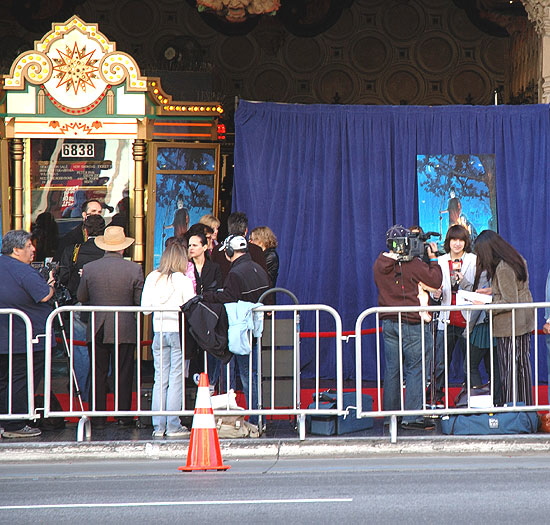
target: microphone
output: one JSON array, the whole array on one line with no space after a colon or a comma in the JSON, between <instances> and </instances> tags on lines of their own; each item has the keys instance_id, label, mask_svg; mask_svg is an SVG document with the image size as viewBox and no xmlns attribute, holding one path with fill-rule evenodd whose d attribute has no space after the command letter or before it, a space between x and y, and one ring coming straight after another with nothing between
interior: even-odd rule
<instances>
[{"instance_id":1,"label":"microphone","mask_svg":"<svg viewBox=\"0 0 550 525\"><path fill-rule=\"evenodd\" d=\"M431 236L441 238L441 233L430 231L424 234L426 238L433 237Z\"/></svg>"},{"instance_id":2,"label":"microphone","mask_svg":"<svg viewBox=\"0 0 550 525\"><path fill-rule=\"evenodd\" d=\"M459 278L458 273L459 273L461 269L462 263L461 259L456 259L452 261L452 272L450 278L451 276L451 286L454 290L458 288Z\"/></svg>"}]
</instances>

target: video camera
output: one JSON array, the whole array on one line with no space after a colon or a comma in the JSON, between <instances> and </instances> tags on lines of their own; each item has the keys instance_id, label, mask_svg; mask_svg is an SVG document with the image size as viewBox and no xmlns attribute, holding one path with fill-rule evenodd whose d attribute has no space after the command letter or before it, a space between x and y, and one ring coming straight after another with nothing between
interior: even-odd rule
<instances>
[{"instance_id":1,"label":"video camera","mask_svg":"<svg viewBox=\"0 0 550 525\"><path fill-rule=\"evenodd\" d=\"M38 270L39 274L48 282L50 278L50 272L52 272L52 276L56 282L59 269L59 263L51 261L47 261L45 262L32 262L31 265Z\"/></svg>"},{"instance_id":2,"label":"video camera","mask_svg":"<svg viewBox=\"0 0 550 525\"><path fill-rule=\"evenodd\" d=\"M411 261L413 258L417 257L427 261L429 258L427 254L428 240L432 237L437 237L441 238L441 234L434 232L425 232L427 233L413 232L415 233L410 233L408 237L396 237L389 240L391 250L398 255L397 260L403 262ZM438 251L438 255L443 254Z\"/></svg>"},{"instance_id":3,"label":"video camera","mask_svg":"<svg viewBox=\"0 0 550 525\"><path fill-rule=\"evenodd\" d=\"M43 277L45 281L49 281L50 277L50 271L54 281L54 294L50 301L55 307L72 304L72 299L71 294L65 285L58 281L59 267L59 263L47 260L46 262L32 262L31 265L36 268L39 274Z\"/></svg>"}]
</instances>

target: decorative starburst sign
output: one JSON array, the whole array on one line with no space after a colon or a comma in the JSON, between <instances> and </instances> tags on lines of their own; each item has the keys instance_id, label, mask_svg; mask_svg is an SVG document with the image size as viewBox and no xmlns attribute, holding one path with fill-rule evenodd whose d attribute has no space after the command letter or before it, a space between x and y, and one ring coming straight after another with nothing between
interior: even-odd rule
<instances>
[{"instance_id":1,"label":"decorative starburst sign","mask_svg":"<svg viewBox=\"0 0 550 525\"><path fill-rule=\"evenodd\" d=\"M67 92L72 88L76 95L80 89L86 93L86 85L95 88L93 80L97 78L96 74L99 68L95 64L99 61L92 58L95 50L87 53L85 45L79 49L76 41L72 50L68 46L65 53L57 49L60 58L53 59L56 65L52 69L58 73L54 77L59 79L57 87L64 86Z\"/></svg>"}]
</instances>

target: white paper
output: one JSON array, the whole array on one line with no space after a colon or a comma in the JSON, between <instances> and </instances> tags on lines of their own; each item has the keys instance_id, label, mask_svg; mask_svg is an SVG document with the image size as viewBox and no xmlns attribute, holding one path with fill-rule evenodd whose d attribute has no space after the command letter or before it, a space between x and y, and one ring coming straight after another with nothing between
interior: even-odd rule
<instances>
[{"instance_id":1,"label":"white paper","mask_svg":"<svg viewBox=\"0 0 550 525\"><path fill-rule=\"evenodd\" d=\"M457 290L456 305L472 305L474 300L484 304L488 304L492 302L492 296L484 294L462 290Z\"/></svg>"},{"instance_id":2,"label":"white paper","mask_svg":"<svg viewBox=\"0 0 550 525\"><path fill-rule=\"evenodd\" d=\"M489 395L476 395L470 396L470 408L493 408L493 402L492 397L489 393Z\"/></svg>"}]
</instances>

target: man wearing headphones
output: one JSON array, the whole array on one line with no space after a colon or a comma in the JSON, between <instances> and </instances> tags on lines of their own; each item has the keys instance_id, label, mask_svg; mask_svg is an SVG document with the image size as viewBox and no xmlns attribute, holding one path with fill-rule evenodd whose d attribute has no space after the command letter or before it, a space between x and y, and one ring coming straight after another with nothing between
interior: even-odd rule
<instances>
[{"instance_id":1,"label":"man wearing headphones","mask_svg":"<svg viewBox=\"0 0 550 525\"><path fill-rule=\"evenodd\" d=\"M253 261L248 251L248 243L242 235L229 235L219 247L219 251L225 252L225 257L230 263L230 269L224 281L223 290L206 292L203 295L203 302L208 303L230 303L240 301L256 303L263 293L270 288L270 281L267 273L260 265ZM245 396L248 404L249 400L249 355L236 355L235 356ZM252 382L252 398L251 407L255 408L257 404L256 374L253 373ZM250 421L255 424L258 420L258 416L251 416ZM218 376L215 370L214 375Z\"/></svg>"},{"instance_id":2,"label":"man wearing headphones","mask_svg":"<svg viewBox=\"0 0 550 525\"><path fill-rule=\"evenodd\" d=\"M385 368L383 406L384 410L419 410L423 409L422 352L422 329L424 325L426 337L430 335L426 324L422 324L419 312L389 312L379 314L382 320L385 357ZM435 243L429 243L426 248L429 261L425 262L419 257L409 257L407 249L410 231L399 225L395 225L386 232L386 241L389 251L381 253L374 264L374 278L379 291L378 300L380 306L420 306L419 293L421 288L439 288L442 281L442 273L437 258L437 247ZM421 416L404 416L401 425L405 429L419 429L432 430L434 426L432 421ZM400 344L402 349L403 376L406 382L405 406L401 408Z\"/></svg>"},{"instance_id":3,"label":"man wearing headphones","mask_svg":"<svg viewBox=\"0 0 550 525\"><path fill-rule=\"evenodd\" d=\"M246 238L248 231L248 219L245 213L241 212L234 212L228 216L227 222L228 232L229 236L241 236ZM225 257L222 251L214 249L211 254L212 261L217 263L220 267L223 279L227 278L230 268L230 264L228 258ZM248 246L248 252L252 260L257 263L267 272L267 266L265 256L262 249L253 243Z\"/></svg>"},{"instance_id":4,"label":"man wearing headphones","mask_svg":"<svg viewBox=\"0 0 550 525\"><path fill-rule=\"evenodd\" d=\"M269 278L265 270L257 263L253 261L248 251L248 244L245 238L240 235L229 235L219 247L219 251L225 252L225 256L230 264L230 269L224 281L223 289L219 291L204 292L203 297L204 302L227 303L241 300L256 303L261 295L270 287Z\"/></svg>"}]
</instances>

